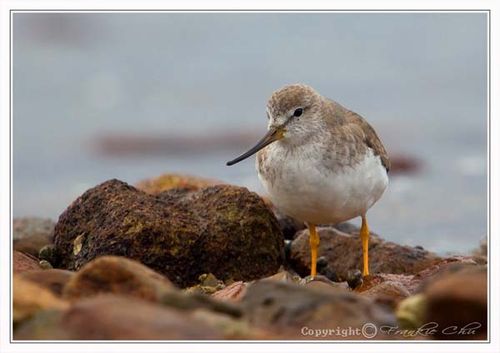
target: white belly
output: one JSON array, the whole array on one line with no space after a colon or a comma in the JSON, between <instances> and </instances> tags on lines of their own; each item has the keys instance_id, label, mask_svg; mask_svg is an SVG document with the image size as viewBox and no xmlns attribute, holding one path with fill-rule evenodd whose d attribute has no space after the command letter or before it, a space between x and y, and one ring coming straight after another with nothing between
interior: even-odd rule
<instances>
[{"instance_id":1,"label":"white belly","mask_svg":"<svg viewBox=\"0 0 500 353\"><path fill-rule=\"evenodd\" d=\"M344 167L334 171L324 168L321 160L292 158L280 159L278 154L270 153L267 163L280 169L277 178L272 181L259 173L259 177L274 204L283 212L299 220L314 224L339 223L364 214L382 195L388 184L388 177L379 157L374 155L372 150L368 149L364 159L353 167Z\"/></svg>"}]
</instances>

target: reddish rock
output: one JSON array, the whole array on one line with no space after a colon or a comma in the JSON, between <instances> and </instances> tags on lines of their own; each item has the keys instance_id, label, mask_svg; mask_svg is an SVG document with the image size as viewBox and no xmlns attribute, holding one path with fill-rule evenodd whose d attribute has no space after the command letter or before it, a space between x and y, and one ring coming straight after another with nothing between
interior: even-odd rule
<instances>
[{"instance_id":1,"label":"reddish rock","mask_svg":"<svg viewBox=\"0 0 500 353\"><path fill-rule=\"evenodd\" d=\"M370 238L369 254L370 258L370 268L371 274L385 273L400 274L414 274L438 262L440 258L433 254L420 248L399 245L391 242L387 242L372 234ZM339 281L347 280L349 270L362 269L362 248L359 236L344 233L334 228L317 228L320 237L319 256L325 258L329 268L335 272ZM291 246L290 261L294 269L302 276L307 276L310 272L310 252L308 231L304 230L294 239Z\"/></svg>"},{"instance_id":2,"label":"reddish rock","mask_svg":"<svg viewBox=\"0 0 500 353\"><path fill-rule=\"evenodd\" d=\"M213 186L193 192L187 190L175 189L152 196L117 180L111 180L89 190L72 203L60 217L55 229L55 244L62 259L60 266L69 269L78 269L94 258L105 255L124 256L136 260L165 275L172 281L182 287L196 284L200 275L204 273L212 273L221 280L251 280L276 273L284 258L283 237L275 217L258 195L244 188L226 185Z\"/></svg>"},{"instance_id":3,"label":"reddish rock","mask_svg":"<svg viewBox=\"0 0 500 353\"><path fill-rule=\"evenodd\" d=\"M133 296L141 299L153 301L159 301L164 294L176 289L169 280L162 275L135 261L123 257L111 256L102 256L88 263L77 272L66 285L64 289L64 298L71 300L76 300L85 297L93 296L104 293L111 293L123 295Z\"/></svg>"},{"instance_id":4,"label":"reddish rock","mask_svg":"<svg viewBox=\"0 0 500 353\"><path fill-rule=\"evenodd\" d=\"M371 297L378 301L389 305L394 308L400 301L425 289L427 285L432 284L442 276L466 268L472 268L478 265L470 257L457 256L443 259L433 265L426 268L414 275L380 273L375 275L366 276L363 280L362 284L354 289L363 295Z\"/></svg>"},{"instance_id":5,"label":"reddish rock","mask_svg":"<svg viewBox=\"0 0 500 353\"><path fill-rule=\"evenodd\" d=\"M39 265L38 260L34 257L30 255L25 254L18 251L13 251L13 273L20 273L28 271L36 270L40 270L41 268Z\"/></svg>"},{"instance_id":6,"label":"reddish rock","mask_svg":"<svg viewBox=\"0 0 500 353\"><path fill-rule=\"evenodd\" d=\"M62 292L64 287L68 282L74 275L74 272L65 270L57 269L49 269L47 270L39 270L24 272L19 275L22 279L30 281L35 283L40 286L49 290L55 295L59 297L62 296Z\"/></svg>"},{"instance_id":7,"label":"reddish rock","mask_svg":"<svg viewBox=\"0 0 500 353\"><path fill-rule=\"evenodd\" d=\"M212 297L219 300L236 302L240 301L246 292L246 284L241 281L237 281L226 287L212 294Z\"/></svg>"}]
</instances>

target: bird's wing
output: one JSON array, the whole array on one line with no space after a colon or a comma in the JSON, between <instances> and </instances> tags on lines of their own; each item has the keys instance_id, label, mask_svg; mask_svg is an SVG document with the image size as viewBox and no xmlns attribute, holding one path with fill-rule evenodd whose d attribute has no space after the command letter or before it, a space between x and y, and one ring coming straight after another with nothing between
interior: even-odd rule
<instances>
[{"instance_id":1,"label":"bird's wing","mask_svg":"<svg viewBox=\"0 0 500 353\"><path fill-rule=\"evenodd\" d=\"M389 171L391 166L390 160L384 146L377 135L375 131L369 123L359 115L349 110L347 110L345 114L346 124L348 128L356 131L362 139L364 143L374 151L375 155L380 156L383 166Z\"/></svg>"}]
</instances>

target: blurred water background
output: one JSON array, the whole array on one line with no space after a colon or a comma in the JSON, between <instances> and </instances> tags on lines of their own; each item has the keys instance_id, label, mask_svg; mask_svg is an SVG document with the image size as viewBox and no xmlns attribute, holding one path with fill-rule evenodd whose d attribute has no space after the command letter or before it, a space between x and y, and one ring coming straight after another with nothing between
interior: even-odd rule
<instances>
[{"instance_id":1,"label":"blurred water background","mask_svg":"<svg viewBox=\"0 0 500 353\"><path fill-rule=\"evenodd\" d=\"M442 253L464 253L477 246L487 229L487 16L479 13L410 13L311 13L303 14L281 13L132 13L82 14L15 13L13 32L13 200L15 217L34 215L56 219L69 203L88 188L110 178L117 178L131 183L166 172L177 172L215 178L262 192L252 158L229 169L224 163L250 146L266 129L265 103L272 91L286 84L300 82L310 84L320 92L362 115L377 129L390 154L419 161L421 168L413 173L392 175L388 191L369 213L370 227L386 239L427 248Z\"/></svg>"}]
</instances>

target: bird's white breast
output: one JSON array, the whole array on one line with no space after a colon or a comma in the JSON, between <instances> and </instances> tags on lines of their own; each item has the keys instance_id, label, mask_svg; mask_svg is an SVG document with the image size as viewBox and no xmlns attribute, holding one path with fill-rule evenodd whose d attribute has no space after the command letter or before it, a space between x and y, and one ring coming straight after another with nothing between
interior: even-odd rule
<instances>
[{"instance_id":1,"label":"bird's white breast","mask_svg":"<svg viewBox=\"0 0 500 353\"><path fill-rule=\"evenodd\" d=\"M293 155L288 154L277 144L273 144L267 147L266 158L260 163L266 163L265 168L257 168L258 174L274 205L287 214L299 220L314 224L339 223L364 214L382 195L388 184L388 176L379 156L376 156L371 148L367 149L365 154L355 165L336 168L327 167L321 155L312 150Z\"/></svg>"}]
</instances>

